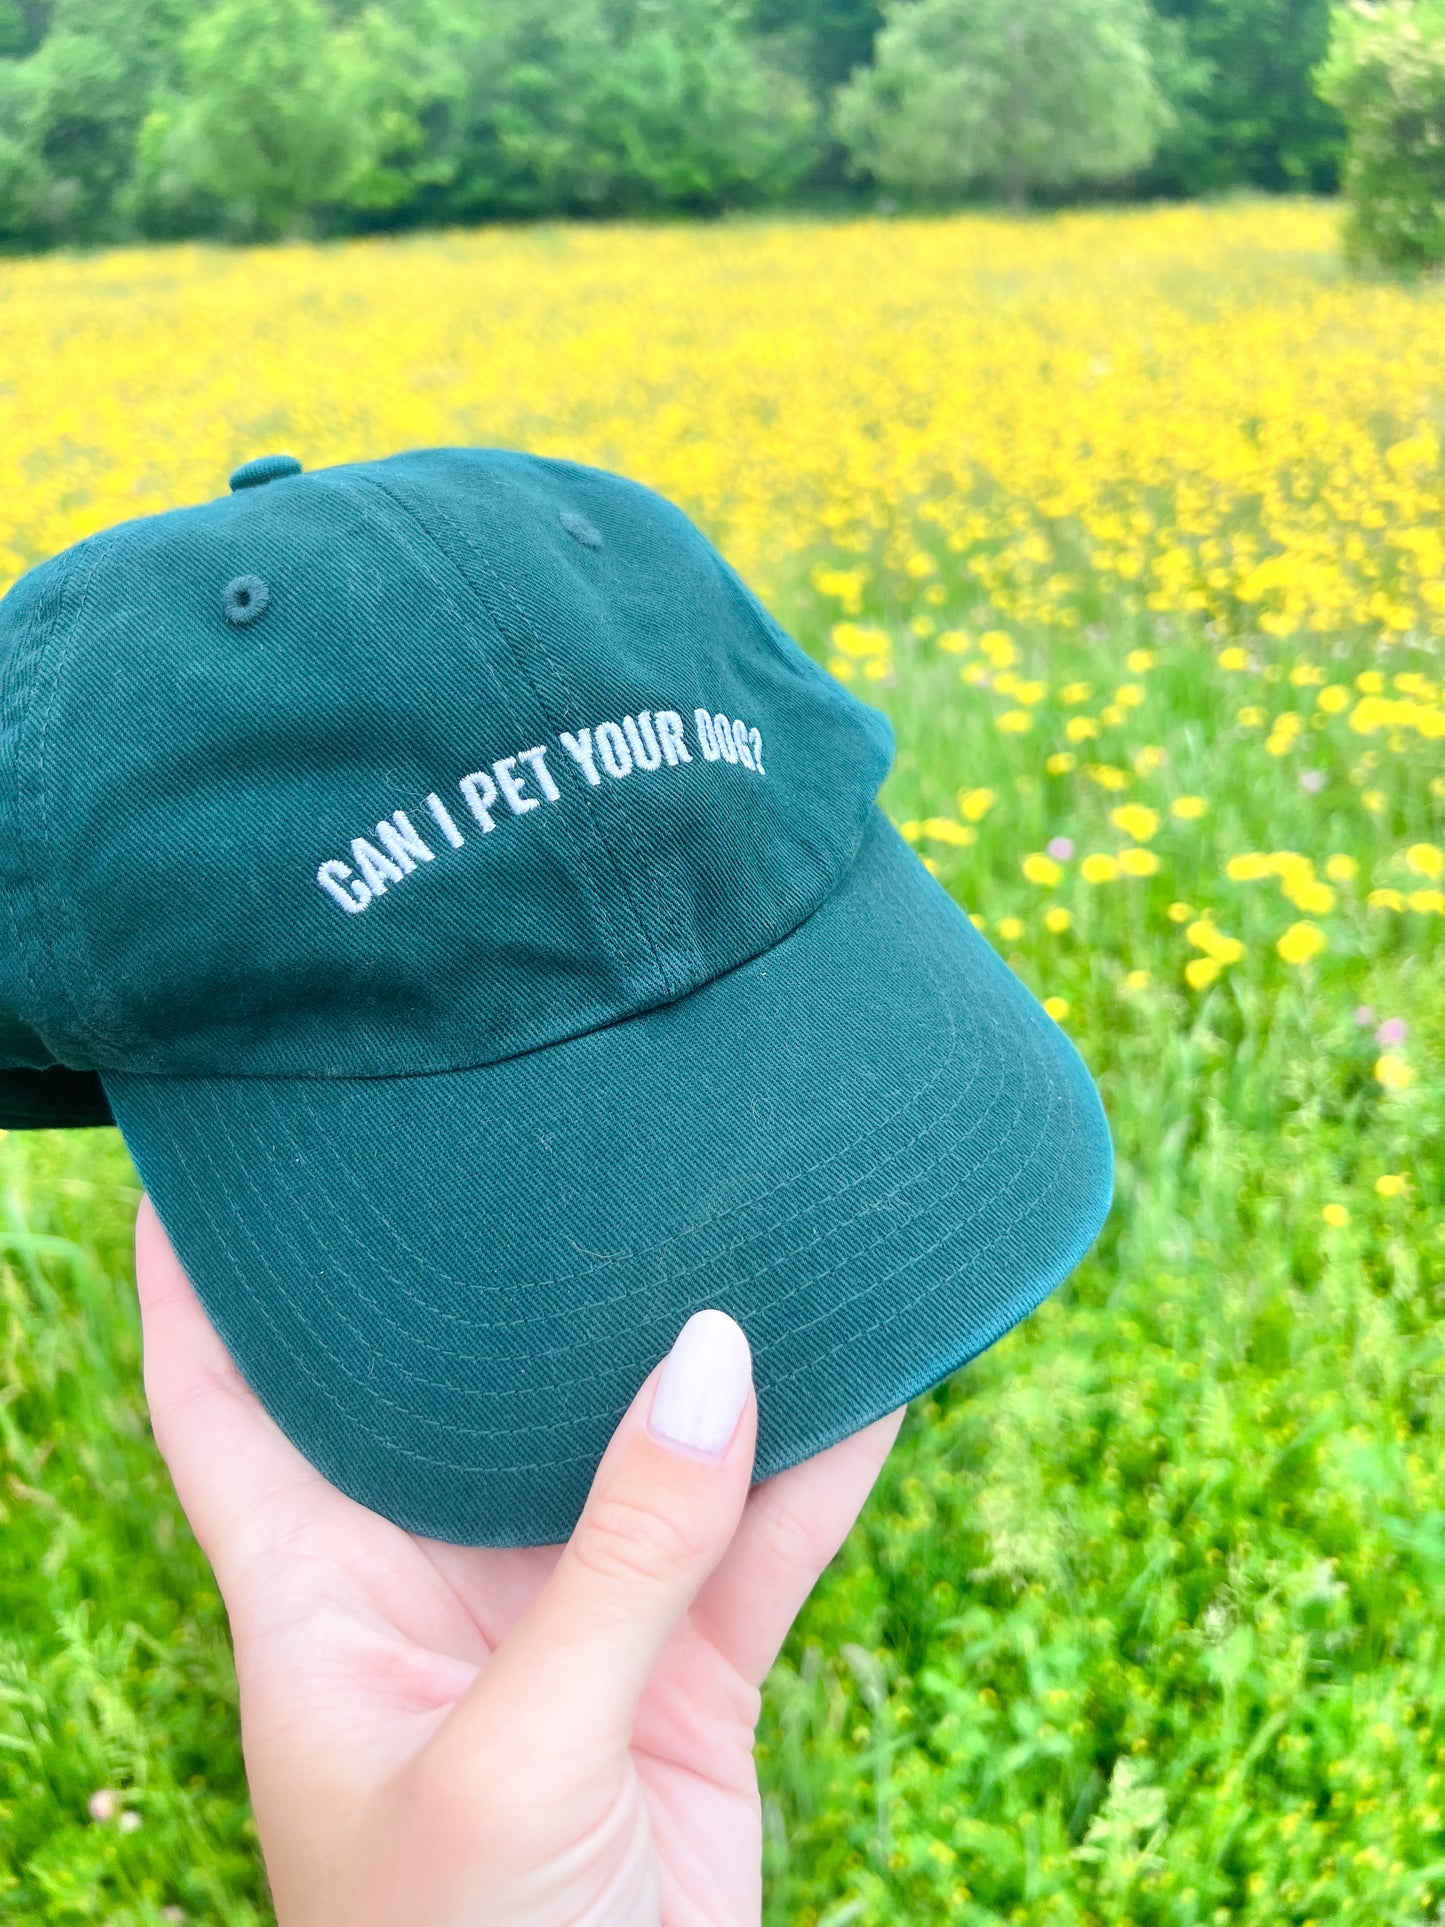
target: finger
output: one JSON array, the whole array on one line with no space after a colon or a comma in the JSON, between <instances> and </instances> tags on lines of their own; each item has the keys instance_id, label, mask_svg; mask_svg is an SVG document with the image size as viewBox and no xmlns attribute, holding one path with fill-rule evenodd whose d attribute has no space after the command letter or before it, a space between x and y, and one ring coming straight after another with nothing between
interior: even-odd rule
<instances>
[{"instance_id":1,"label":"finger","mask_svg":"<svg viewBox=\"0 0 1445 1927\"><path fill-rule=\"evenodd\" d=\"M746 1500L754 1450L756 1419L749 1348L740 1327L719 1311L703 1311L689 1320L662 1366L645 1384L605 1453L579 1524L537 1599L437 1739L463 1774L478 1758L507 1756L507 1734L517 1735L516 1757L535 1762L606 1758L627 1748L639 1700L667 1642L731 1540Z\"/></svg>"},{"instance_id":2,"label":"finger","mask_svg":"<svg viewBox=\"0 0 1445 1927\"><path fill-rule=\"evenodd\" d=\"M225 1588L228 1567L242 1565L277 1493L325 1484L274 1425L238 1372L195 1295L148 1198L142 1198L136 1224L136 1267L143 1330L145 1387L154 1433L190 1525Z\"/></svg>"},{"instance_id":3,"label":"finger","mask_svg":"<svg viewBox=\"0 0 1445 1927\"><path fill-rule=\"evenodd\" d=\"M693 1611L693 1621L738 1672L760 1686L800 1609L848 1534L896 1438L904 1416L902 1408L817 1455L764 1482L753 1491L728 1552L701 1591Z\"/></svg>"}]
</instances>

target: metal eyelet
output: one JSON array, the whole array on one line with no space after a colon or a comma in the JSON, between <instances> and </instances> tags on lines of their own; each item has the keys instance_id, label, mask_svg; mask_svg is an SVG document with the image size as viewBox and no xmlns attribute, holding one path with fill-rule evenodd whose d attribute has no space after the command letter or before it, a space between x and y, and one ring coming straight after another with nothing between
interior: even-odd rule
<instances>
[{"instance_id":1,"label":"metal eyelet","mask_svg":"<svg viewBox=\"0 0 1445 1927\"><path fill-rule=\"evenodd\" d=\"M270 598L269 586L263 578L253 574L239 576L228 583L222 593L222 611L226 621L234 626L246 626L258 620L268 609Z\"/></svg>"}]
</instances>

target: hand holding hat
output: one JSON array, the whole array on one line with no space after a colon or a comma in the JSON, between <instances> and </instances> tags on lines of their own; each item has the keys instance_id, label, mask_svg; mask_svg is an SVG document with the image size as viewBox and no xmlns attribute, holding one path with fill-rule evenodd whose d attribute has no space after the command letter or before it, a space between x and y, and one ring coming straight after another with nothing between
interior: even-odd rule
<instances>
[{"instance_id":1,"label":"hand holding hat","mask_svg":"<svg viewBox=\"0 0 1445 1927\"><path fill-rule=\"evenodd\" d=\"M137 1254L152 1421L187 1514L217 1574L234 1630L248 1776L281 1926L541 1927L584 1920L626 1927L661 1918L756 1922L760 1909L760 1813L752 1755L759 1685L801 1603L846 1533L897 1431L899 1413L749 1492L757 1417L746 1337L723 1313L699 1312L636 1396L605 1453L575 1533L566 1548L472 1549L412 1536L339 1493L286 1440L251 1393L213 1330L147 1202L138 1221Z\"/></svg>"}]
</instances>

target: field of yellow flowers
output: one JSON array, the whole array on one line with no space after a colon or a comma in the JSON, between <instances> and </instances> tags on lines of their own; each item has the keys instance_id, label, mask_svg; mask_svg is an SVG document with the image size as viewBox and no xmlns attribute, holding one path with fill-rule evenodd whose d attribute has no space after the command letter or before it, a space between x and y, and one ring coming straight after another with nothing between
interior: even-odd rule
<instances>
[{"instance_id":1,"label":"field of yellow flowers","mask_svg":"<svg viewBox=\"0 0 1445 1927\"><path fill-rule=\"evenodd\" d=\"M95 527L220 492L238 460L287 448L309 467L439 442L507 443L618 467L682 501L833 673L894 717L901 753L884 799L920 853L1077 1040L1104 1088L1120 1158L1116 1212L1078 1277L1014 1336L917 1407L876 1500L807 1612L769 1690L761 1744L774 1927L1402 1924L1445 1919L1445 1225L1441 1218L1445 940L1445 288L1352 281L1338 265L1333 209L1289 202L1061 216L509 231L247 252L184 248L0 263L0 583ZM221 1610L147 1439L128 1281L134 1174L110 1134L0 1142L0 1921L245 1925L269 1919L244 1800Z\"/></svg>"}]
</instances>

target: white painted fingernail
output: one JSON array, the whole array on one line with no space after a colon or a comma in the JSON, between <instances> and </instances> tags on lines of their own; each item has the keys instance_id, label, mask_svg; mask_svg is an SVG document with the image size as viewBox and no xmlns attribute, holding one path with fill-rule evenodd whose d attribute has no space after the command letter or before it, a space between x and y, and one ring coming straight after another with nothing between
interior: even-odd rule
<instances>
[{"instance_id":1,"label":"white painted fingernail","mask_svg":"<svg viewBox=\"0 0 1445 1927\"><path fill-rule=\"evenodd\" d=\"M648 1427L662 1441L708 1456L719 1457L731 1441L752 1385L751 1355L747 1339L737 1323L721 1311L710 1309L697 1312L687 1321L663 1364L654 1395Z\"/></svg>"}]
</instances>

